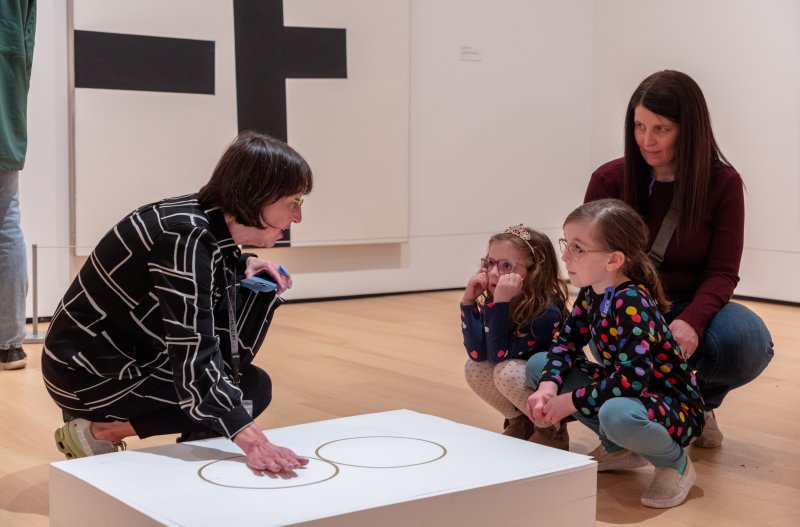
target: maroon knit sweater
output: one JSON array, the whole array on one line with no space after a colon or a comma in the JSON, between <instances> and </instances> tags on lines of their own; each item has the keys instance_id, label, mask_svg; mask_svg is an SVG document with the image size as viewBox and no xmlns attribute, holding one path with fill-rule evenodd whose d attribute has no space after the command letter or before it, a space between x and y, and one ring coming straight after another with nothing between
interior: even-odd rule
<instances>
[{"instance_id":1,"label":"maroon knit sweater","mask_svg":"<svg viewBox=\"0 0 800 527\"><path fill-rule=\"evenodd\" d=\"M690 324L701 337L714 316L730 299L739 280L738 274L743 248L744 226L744 208L743 185L740 175L731 167L720 165L713 170L707 204L700 226L693 231L679 225L672 237L666 251L664 261L658 269L668 296L673 303L691 302L678 318ZM622 198L624 164L622 159L617 159L601 166L593 173L585 195L585 202L606 198ZM651 246L672 201L674 183L654 182L650 201L650 212L642 215L650 231Z\"/></svg>"}]
</instances>

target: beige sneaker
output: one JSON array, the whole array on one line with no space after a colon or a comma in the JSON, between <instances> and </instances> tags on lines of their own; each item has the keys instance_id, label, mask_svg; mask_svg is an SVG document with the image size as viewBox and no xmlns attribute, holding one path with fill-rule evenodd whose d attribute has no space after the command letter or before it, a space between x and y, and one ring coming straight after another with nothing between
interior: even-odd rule
<instances>
[{"instance_id":1,"label":"beige sneaker","mask_svg":"<svg viewBox=\"0 0 800 527\"><path fill-rule=\"evenodd\" d=\"M630 470L640 468L648 465L648 461L639 454L626 449L622 449L615 452L608 452L602 444L589 453L598 463L598 472L617 470Z\"/></svg>"},{"instance_id":2,"label":"beige sneaker","mask_svg":"<svg viewBox=\"0 0 800 527\"><path fill-rule=\"evenodd\" d=\"M527 440L537 444L567 451L569 450L569 436L566 424L563 420L559 427L554 426L544 427L534 426L534 432Z\"/></svg>"},{"instance_id":3,"label":"beige sneaker","mask_svg":"<svg viewBox=\"0 0 800 527\"><path fill-rule=\"evenodd\" d=\"M703 448L716 448L720 446L723 440L723 435L717 424L713 409L712 411L704 413L705 425L700 436L695 439L692 445Z\"/></svg>"},{"instance_id":4,"label":"beige sneaker","mask_svg":"<svg viewBox=\"0 0 800 527\"><path fill-rule=\"evenodd\" d=\"M529 438L534 431L533 423L530 420L527 415L521 414L519 416L506 420L507 423L502 434L503 435L525 440Z\"/></svg>"},{"instance_id":5,"label":"beige sneaker","mask_svg":"<svg viewBox=\"0 0 800 527\"><path fill-rule=\"evenodd\" d=\"M691 461L687 455L686 467L683 475L679 475L677 470L666 467L656 468L654 479L649 488L645 491L641 497L641 503L647 507L656 508L667 508L674 507L683 503L696 480L696 474Z\"/></svg>"}]
</instances>

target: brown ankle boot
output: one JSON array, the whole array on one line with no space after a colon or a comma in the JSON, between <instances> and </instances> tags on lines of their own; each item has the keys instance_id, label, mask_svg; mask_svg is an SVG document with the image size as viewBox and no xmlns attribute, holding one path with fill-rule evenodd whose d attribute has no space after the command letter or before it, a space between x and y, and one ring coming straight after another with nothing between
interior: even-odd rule
<instances>
[{"instance_id":1,"label":"brown ankle boot","mask_svg":"<svg viewBox=\"0 0 800 527\"><path fill-rule=\"evenodd\" d=\"M537 444L567 451L569 450L569 436L566 423L562 421L559 427L554 426L544 427L534 426L535 430L528 440Z\"/></svg>"},{"instance_id":2,"label":"brown ankle boot","mask_svg":"<svg viewBox=\"0 0 800 527\"><path fill-rule=\"evenodd\" d=\"M505 428L501 435L513 437L524 440L529 438L533 432L534 428L533 424L525 414L520 415L510 419L506 419Z\"/></svg>"},{"instance_id":3,"label":"brown ankle boot","mask_svg":"<svg viewBox=\"0 0 800 527\"><path fill-rule=\"evenodd\" d=\"M703 448L716 448L720 446L723 440L723 435L718 426L713 410L704 414L705 420L705 425L700 436L698 436L692 444L695 446Z\"/></svg>"}]
</instances>

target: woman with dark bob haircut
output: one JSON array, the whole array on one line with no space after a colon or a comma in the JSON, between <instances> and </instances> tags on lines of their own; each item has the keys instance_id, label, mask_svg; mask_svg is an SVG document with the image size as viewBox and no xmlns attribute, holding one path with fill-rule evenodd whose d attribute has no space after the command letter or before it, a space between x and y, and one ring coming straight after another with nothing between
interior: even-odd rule
<instances>
[{"instance_id":1,"label":"woman with dark bob haircut","mask_svg":"<svg viewBox=\"0 0 800 527\"><path fill-rule=\"evenodd\" d=\"M723 436L717 424L714 411L730 391L751 381L763 371L774 355L771 335L762 320L746 307L730 301L738 281L744 234L744 203L742 178L722 154L715 140L705 99L697 83L687 75L677 71L665 70L650 75L635 90L628 105L625 120L625 157L604 164L593 173L586 192L585 202L606 198L621 198L642 215L649 229L652 259L658 266L659 274L673 305L665 314L671 332L691 366L696 369L699 386L705 403L705 428L693 445L710 448L721 446ZM659 234L666 217L678 223L673 233Z\"/></svg>"},{"instance_id":2,"label":"woman with dark bob haircut","mask_svg":"<svg viewBox=\"0 0 800 527\"><path fill-rule=\"evenodd\" d=\"M290 274L276 263L240 252L239 245L270 247L283 237L284 230L301 221L303 197L313 189L312 173L304 159L285 143L258 133L244 132L226 149L207 184L196 194L170 198L140 207L116 224L99 242L56 309L45 340L41 366L48 392L63 412L66 423L55 431L56 445L68 459L117 451L125 447L123 439L135 435L142 438L164 434L181 434L180 441L219 436L230 438L244 451L250 468L273 473L289 473L308 462L288 449L270 443L253 420L270 404L272 389L269 375L252 363L265 338L275 309L283 302L279 294L291 286ZM258 288L241 279L265 274L275 287Z\"/></svg>"}]
</instances>

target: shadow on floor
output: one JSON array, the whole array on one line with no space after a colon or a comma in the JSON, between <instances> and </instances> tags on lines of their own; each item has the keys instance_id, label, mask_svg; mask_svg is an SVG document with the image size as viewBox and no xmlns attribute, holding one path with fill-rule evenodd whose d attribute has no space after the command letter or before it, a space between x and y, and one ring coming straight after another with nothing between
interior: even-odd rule
<instances>
[{"instance_id":1,"label":"shadow on floor","mask_svg":"<svg viewBox=\"0 0 800 527\"><path fill-rule=\"evenodd\" d=\"M48 487L49 475L49 464L43 464L8 474L0 478L0 509L15 513L38 514L44 516L49 516L49 491Z\"/></svg>"}]
</instances>

